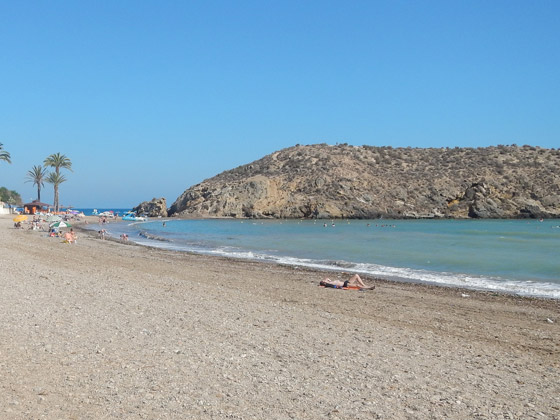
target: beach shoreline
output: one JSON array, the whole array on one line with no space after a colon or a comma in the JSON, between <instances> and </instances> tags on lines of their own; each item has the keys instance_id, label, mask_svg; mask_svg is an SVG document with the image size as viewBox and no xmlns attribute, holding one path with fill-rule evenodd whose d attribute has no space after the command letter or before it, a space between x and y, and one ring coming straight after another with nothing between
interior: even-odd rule
<instances>
[{"instance_id":1,"label":"beach shoreline","mask_svg":"<svg viewBox=\"0 0 560 420\"><path fill-rule=\"evenodd\" d=\"M368 223L363 225L346 222L335 230L311 220L307 221L260 222L228 219L193 222L154 218L145 223L112 223L107 226L108 238L117 238L122 234L127 234L130 240L141 245L211 256L231 257L241 260L252 260L304 267L326 272L328 276L346 272L385 280L509 294L555 299L560 299L560 279L556 257L557 237L545 225L536 221L511 224L507 221L472 221L461 223L436 222L406 223L401 225ZM89 226L94 229L101 227L96 223Z\"/></svg>"},{"instance_id":2,"label":"beach shoreline","mask_svg":"<svg viewBox=\"0 0 560 420\"><path fill-rule=\"evenodd\" d=\"M79 230L78 244L70 245L39 232L13 229L11 217L0 216L3 279L0 292L2 331L0 381L3 397L0 407L3 418L41 417L48 418L365 418L560 418L560 301L368 278L377 288L368 292L329 290L317 286L327 272L307 268L186 253L98 239L95 231Z\"/></svg>"},{"instance_id":3,"label":"beach shoreline","mask_svg":"<svg viewBox=\"0 0 560 420\"><path fill-rule=\"evenodd\" d=\"M317 278L331 277L342 278L346 276L351 276L354 272L332 267L332 269L311 267L304 265L291 264L269 260L264 260L249 259L241 257L233 257L221 255L214 255L186 250L159 247L154 244L141 244L127 238L127 241L123 241L122 238L110 235L106 235L105 240L114 242L129 246L139 246L161 251L182 254L187 254L196 257L221 260L233 263L249 263L279 265L289 270L293 269L301 271L306 271ZM507 298L524 299L534 299L546 301L559 302L559 300L552 297L542 296L538 296L522 295L511 292L488 289L480 289L463 287L442 283L430 282L418 280L417 281L403 278L397 280L363 273L359 273L361 277L371 285L378 283L392 284L396 287L410 285L414 288L416 287L437 293L441 289L451 289L455 294L468 295L475 294L480 297L489 296L495 297L500 296ZM83 221L74 225L75 229L85 235L92 238L99 238L97 227L94 229L84 227L84 221L87 220L90 227L95 224L101 230L105 226L99 225L97 216L87 216ZM117 220L109 221L105 227L113 225ZM164 221L175 220L173 219L160 219Z\"/></svg>"}]
</instances>

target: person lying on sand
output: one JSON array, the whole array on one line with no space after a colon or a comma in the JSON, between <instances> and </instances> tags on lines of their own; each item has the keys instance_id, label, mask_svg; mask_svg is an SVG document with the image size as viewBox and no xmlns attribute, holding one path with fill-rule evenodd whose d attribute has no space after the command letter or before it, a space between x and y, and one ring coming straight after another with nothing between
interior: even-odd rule
<instances>
[{"instance_id":1,"label":"person lying on sand","mask_svg":"<svg viewBox=\"0 0 560 420\"><path fill-rule=\"evenodd\" d=\"M351 286L355 287L359 287L364 290L373 290L376 286L366 286L365 284L358 274L354 274L354 275L344 282L339 280L333 280L326 278L320 282L321 287L322 286L336 288L343 288Z\"/></svg>"}]
</instances>

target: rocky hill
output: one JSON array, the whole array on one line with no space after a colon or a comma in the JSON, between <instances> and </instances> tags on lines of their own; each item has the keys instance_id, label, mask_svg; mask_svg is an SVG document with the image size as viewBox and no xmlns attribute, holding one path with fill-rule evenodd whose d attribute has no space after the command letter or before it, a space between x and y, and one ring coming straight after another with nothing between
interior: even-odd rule
<instances>
[{"instance_id":1,"label":"rocky hill","mask_svg":"<svg viewBox=\"0 0 560 420\"><path fill-rule=\"evenodd\" d=\"M483 148L402 148L319 144L304 146L297 145L268 155L259 160L222 173L186 190L170 207L169 215L184 217L286 218L511 218L541 218L560 217L560 150L526 146L502 146Z\"/></svg>"}]
</instances>

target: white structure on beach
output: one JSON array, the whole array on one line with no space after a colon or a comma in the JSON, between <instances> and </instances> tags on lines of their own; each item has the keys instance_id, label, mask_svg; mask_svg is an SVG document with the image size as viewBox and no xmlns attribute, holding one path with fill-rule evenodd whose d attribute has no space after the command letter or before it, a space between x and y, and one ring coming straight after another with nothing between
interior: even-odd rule
<instances>
[{"instance_id":1,"label":"white structure on beach","mask_svg":"<svg viewBox=\"0 0 560 420\"><path fill-rule=\"evenodd\" d=\"M7 204L3 202L0 201L0 215L3 214L9 214L13 213L13 208Z\"/></svg>"}]
</instances>

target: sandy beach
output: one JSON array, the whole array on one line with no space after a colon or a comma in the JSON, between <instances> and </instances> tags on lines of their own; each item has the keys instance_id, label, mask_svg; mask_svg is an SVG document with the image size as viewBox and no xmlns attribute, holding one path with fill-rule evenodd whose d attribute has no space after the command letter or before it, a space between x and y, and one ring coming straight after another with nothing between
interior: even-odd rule
<instances>
[{"instance_id":1,"label":"sandy beach","mask_svg":"<svg viewBox=\"0 0 560 420\"><path fill-rule=\"evenodd\" d=\"M14 229L11 216L0 216L1 269L0 296L0 417L4 419L111 419L115 418L164 419L560 419L560 302L495 294L367 279L376 289L368 292L335 290L317 287L326 273L271 264L248 262L153 249L96 238L93 233L79 232L78 244L70 245L36 231Z\"/></svg>"}]
</instances>

